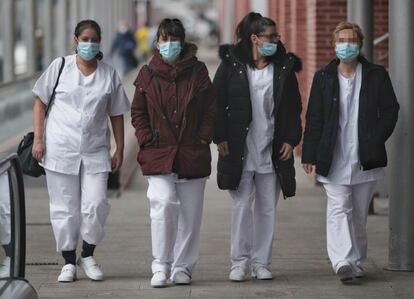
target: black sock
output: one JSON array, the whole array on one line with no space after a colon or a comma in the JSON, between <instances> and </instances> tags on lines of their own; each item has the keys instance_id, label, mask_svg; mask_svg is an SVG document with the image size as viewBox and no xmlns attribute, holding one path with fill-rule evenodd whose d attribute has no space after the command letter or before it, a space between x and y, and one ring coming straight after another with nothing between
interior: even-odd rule
<instances>
[{"instance_id":1,"label":"black sock","mask_svg":"<svg viewBox=\"0 0 414 299\"><path fill-rule=\"evenodd\" d=\"M12 247L10 243L8 244L6 244L2 245L3 248L5 252L5 254L7 257L11 257L12 255Z\"/></svg>"},{"instance_id":2,"label":"black sock","mask_svg":"<svg viewBox=\"0 0 414 299\"><path fill-rule=\"evenodd\" d=\"M65 265L67 264L71 264L76 265L76 250L72 250L70 251L62 251L62 255L65 261Z\"/></svg>"},{"instance_id":3,"label":"black sock","mask_svg":"<svg viewBox=\"0 0 414 299\"><path fill-rule=\"evenodd\" d=\"M97 245L90 244L85 241L83 241L82 251L81 256L84 258L88 257L93 256L94 250L96 246Z\"/></svg>"}]
</instances>

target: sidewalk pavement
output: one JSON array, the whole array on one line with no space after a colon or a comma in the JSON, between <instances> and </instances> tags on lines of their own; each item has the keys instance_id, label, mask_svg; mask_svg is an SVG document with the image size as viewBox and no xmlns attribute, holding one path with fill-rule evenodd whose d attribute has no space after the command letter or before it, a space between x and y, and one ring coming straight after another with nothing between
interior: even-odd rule
<instances>
[{"instance_id":1,"label":"sidewalk pavement","mask_svg":"<svg viewBox=\"0 0 414 299\"><path fill-rule=\"evenodd\" d=\"M129 185L122 193L120 197L111 199L112 209L107 222L105 240L97 247L95 256L105 272L105 282L91 282L79 269L77 282L66 284L58 283L57 279L63 260L55 250L55 244L49 218L49 209L46 191L41 185L26 190L27 230L27 257L26 276L39 293L40 298L200 298L414 298L414 273L394 272L384 271L387 265L388 243L388 201L384 197L375 201L377 215L369 216L368 222L369 250L366 265L367 277L349 285L343 285L332 272L326 251L325 224L326 200L322 189L314 185L297 163L297 196L288 200L279 199L276 222L276 233L273 246L272 270L275 278L270 281L258 281L252 280L242 283L235 283L228 280L230 265L229 255L230 241L230 217L231 199L227 192L218 190L215 181L215 167L207 184L200 244L200 258L193 276L194 283L190 286L173 286L163 289L154 289L150 287L151 269L151 246L149 206L146 196L147 184L139 169L133 175ZM217 62L212 59L209 64L210 72L214 73ZM217 151L212 145L213 165L216 165Z\"/></svg>"},{"instance_id":2,"label":"sidewalk pavement","mask_svg":"<svg viewBox=\"0 0 414 299\"><path fill-rule=\"evenodd\" d=\"M281 199L278 204L275 239L273 245L273 258L271 268L275 277L273 281L248 281L244 283L234 283L229 281L230 211L231 201L227 192L219 191L215 184L215 174L212 175L207 185L200 245L200 260L194 272L194 283L190 286L172 286L165 289L153 289L150 285L151 247L149 209L146 193L147 183L138 170L130 185L120 198L111 199L112 208L106 228L106 237L101 245L97 246L96 257L105 272L106 279L102 282L91 282L79 271L79 281L68 284L60 284L56 280L63 261L55 250L53 235L49 222L48 203L44 189L35 190L28 195L27 204L27 277L37 290L41 298L196 298L413 298L414 273L390 272L383 270L387 263L388 237L388 211L386 199L376 200L377 214L369 217L368 225L369 243L369 255L366 265L367 277L351 285L342 285L332 271L326 254L325 223L325 198L322 189L313 185L298 167L298 193L296 197L285 201Z\"/></svg>"}]
</instances>

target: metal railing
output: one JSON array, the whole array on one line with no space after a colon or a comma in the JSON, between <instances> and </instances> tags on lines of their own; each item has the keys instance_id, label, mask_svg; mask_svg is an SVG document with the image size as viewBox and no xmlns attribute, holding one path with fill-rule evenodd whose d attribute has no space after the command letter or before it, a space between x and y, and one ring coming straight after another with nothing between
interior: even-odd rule
<instances>
[{"instance_id":1,"label":"metal railing","mask_svg":"<svg viewBox=\"0 0 414 299\"><path fill-rule=\"evenodd\" d=\"M8 173L7 174L9 185L10 201L11 223L11 239L10 243L12 252L10 267L10 277L23 278L25 275L26 238L26 232L25 227L26 223L25 219L25 200L23 176L19 160L16 154L12 154L0 160L0 174ZM0 190L0 192L4 192L6 190Z\"/></svg>"}]
</instances>

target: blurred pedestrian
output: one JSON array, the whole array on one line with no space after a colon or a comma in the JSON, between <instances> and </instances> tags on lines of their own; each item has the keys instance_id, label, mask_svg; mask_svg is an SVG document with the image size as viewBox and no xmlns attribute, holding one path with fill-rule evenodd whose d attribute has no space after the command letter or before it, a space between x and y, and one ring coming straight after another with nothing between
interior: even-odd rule
<instances>
[{"instance_id":1,"label":"blurred pedestrian","mask_svg":"<svg viewBox=\"0 0 414 299\"><path fill-rule=\"evenodd\" d=\"M110 66L101 61L103 55L100 51L101 29L94 20L84 20L77 24L74 35L75 54L55 59L37 81L33 89L35 95L34 112L34 143L32 153L45 169L50 201L50 212L51 222L57 245L57 250L62 252L65 263L58 278L58 282L70 282L76 280L76 264L80 266L91 280L103 280L103 274L93 256L96 245L104 238L104 227L110 208L107 196L107 182L109 172L118 170L123 162L124 139L124 125L123 114L129 111L129 103L117 72ZM110 132L108 124L108 116L111 122L116 144L116 148L111 160L110 153ZM79 235L83 239L82 252L76 263L76 251ZM52 96L53 88L57 85L53 103L45 121L45 110ZM63 62L65 62L59 81L58 74Z\"/></svg>"},{"instance_id":2,"label":"blurred pedestrian","mask_svg":"<svg viewBox=\"0 0 414 299\"><path fill-rule=\"evenodd\" d=\"M214 143L218 146L219 156L217 170L217 180L219 188L229 190L232 198L231 243L231 264L230 280L239 282L244 281L250 276L263 280L274 277L269 269L271 262L276 206L281 189L285 198L293 196L296 188L293 149L301 141L301 102L297 79L295 73L301 69L301 61L293 54L287 53L282 43L274 21L252 12L245 16L236 29L237 42L233 45L224 45L220 47L219 53L222 60L214 79L214 85L218 93L218 101ZM254 214L251 210L254 201Z\"/></svg>"},{"instance_id":3,"label":"blurred pedestrian","mask_svg":"<svg viewBox=\"0 0 414 299\"><path fill-rule=\"evenodd\" d=\"M133 32L129 28L127 22L123 20L119 21L118 30L112 42L110 53L111 58L115 52L118 52L122 62L122 74L123 76L127 75L130 71L138 66L138 61L135 55L135 51L137 44Z\"/></svg>"},{"instance_id":4,"label":"blurred pedestrian","mask_svg":"<svg viewBox=\"0 0 414 299\"><path fill-rule=\"evenodd\" d=\"M145 61L149 58L151 54L152 54L150 50L149 39L150 28L146 25L141 27L135 32L135 38L137 42L138 40L138 52L140 56L140 60Z\"/></svg>"},{"instance_id":5,"label":"blurred pedestrian","mask_svg":"<svg viewBox=\"0 0 414 299\"><path fill-rule=\"evenodd\" d=\"M132 121L140 148L137 158L143 173L147 178L149 185L147 194L150 204L152 247L153 260L151 286L156 287L166 287L168 276L174 284L190 284L194 268L198 259L200 229L202 216L205 184L211 172L211 157L209 144L212 140L215 105L215 101L207 69L204 63L196 59L197 45L186 42L183 24L177 19L163 19L158 28L156 43L157 50L147 66L141 69L135 82L136 89L131 111Z\"/></svg>"},{"instance_id":6,"label":"blurred pedestrian","mask_svg":"<svg viewBox=\"0 0 414 299\"><path fill-rule=\"evenodd\" d=\"M337 57L315 74L309 98L303 147L302 162L306 173L311 173L315 167L317 181L322 183L327 195L327 250L333 269L341 281L345 282L364 275L363 262L367 255L367 237L366 228L368 209L376 181L384 177L384 168L387 164L385 143L392 133L397 120L399 107L388 73L383 66L370 63L360 54L364 37L360 27L356 24L341 21L333 31L333 44Z\"/></svg>"}]
</instances>

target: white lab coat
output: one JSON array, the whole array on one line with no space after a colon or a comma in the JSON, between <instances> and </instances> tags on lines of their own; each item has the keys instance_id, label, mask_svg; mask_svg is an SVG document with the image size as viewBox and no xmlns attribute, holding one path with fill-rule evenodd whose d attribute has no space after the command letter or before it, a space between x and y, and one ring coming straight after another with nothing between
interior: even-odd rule
<instances>
[{"instance_id":1,"label":"white lab coat","mask_svg":"<svg viewBox=\"0 0 414 299\"><path fill-rule=\"evenodd\" d=\"M97 71L86 77L81 73L76 64L76 55L65 56L66 62L56 92L55 99L51 107L45 126L45 138L46 152L42 162L43 167L48 170L65 174L79 175L81 162L86 173L98 173L111 171L110 142L110 132L108 124L108 116L117 116L128 112L130 108L130 103L122 86L119 76L113 68L102 61L98 61ZM37 81L33 89L33 93L40 98L44 105L48 103L56 81L61 63L61 58L56 58Z\"/></svg>"},{"instance_id":2,"label":"white lab coat","mask_svg":"<svg viewBox=\"0 0 414 299\"><path fill-rule=\"evenodd\" d=\"M272 160L272 144L274 137L274 111L273 82L274 68L273 64L269 64L265 69L254 69L247 65L247 73L248 77L252 110L252 120L249 126L249 130L246 139L244 171L253 171L259 173L270 173L274 172Z\"/></svg>"}]
</instances>

